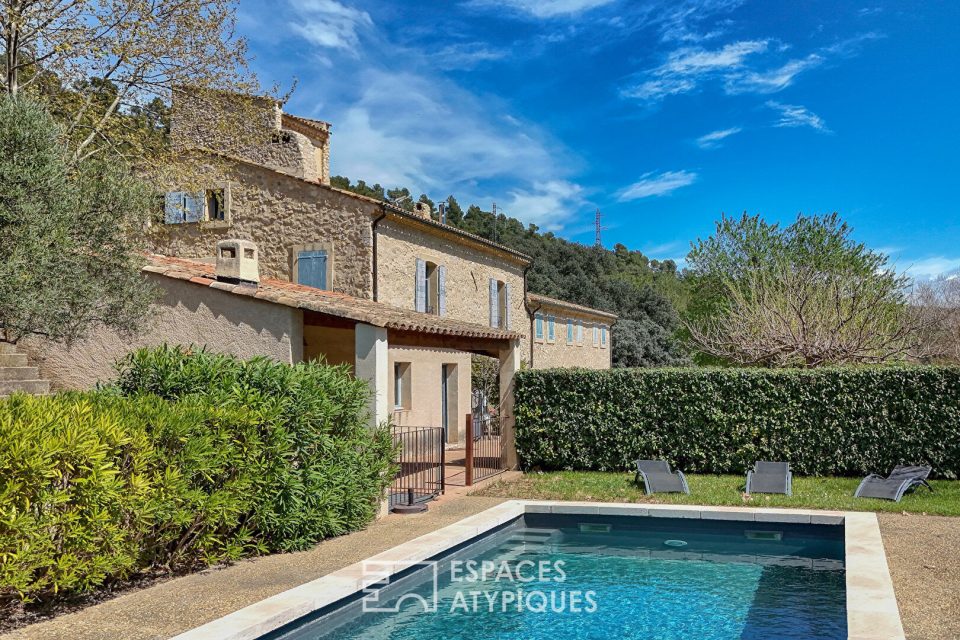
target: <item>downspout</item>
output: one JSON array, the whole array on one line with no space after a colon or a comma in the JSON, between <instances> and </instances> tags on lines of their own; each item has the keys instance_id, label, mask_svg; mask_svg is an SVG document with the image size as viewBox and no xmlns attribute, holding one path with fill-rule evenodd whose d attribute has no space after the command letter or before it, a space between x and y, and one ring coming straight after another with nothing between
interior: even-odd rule
<instances>
[{"instance_id":1,"label":"downspout","mask_svg":"<svg viewBox=\"0 0 960 640\"><path fill-rule=\"evenodd\" d=\"M535 309L531 309L528 302L528 288L527 275L532 266L532 262L524 268L523 275L523 297L524 307L527 312L530 324L529 341L529 365L531 369L533 368L534 352L534 342L535 336L534 332L535 314L542 306L542 304L538 305Z\"/></svg>"},{"instance_id":2,"label":"downspout","mask_svg":"<svg viewBox=\"0 0 960 640\"><path fill-rule=\"evenodd\" d=\"M371 226L372 236L372 258L373 262L372 271L372 276L373 280L372 287L372 298L374 302L378 301L378 253L377 230L378 224L388 215L385 203L382 207L382 211L381 215L374 219Z\"/></svg>"},{"instance_id":3,"label":"downspout","mask_svg":"<svg viewBox=\"0 0 960 640\"><path fill-rule=\"evenodd\" d=\"M609 355L609 368L612 369L613 367L613 327L616 325L619 318L615 318L610 324L610 328L608 341Z\"/></svg>"}]
</instances>

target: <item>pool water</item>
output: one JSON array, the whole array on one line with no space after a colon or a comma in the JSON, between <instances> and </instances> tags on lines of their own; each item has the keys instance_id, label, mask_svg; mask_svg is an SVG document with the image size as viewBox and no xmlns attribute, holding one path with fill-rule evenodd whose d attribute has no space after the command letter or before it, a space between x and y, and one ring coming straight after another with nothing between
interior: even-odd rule
<instances>
[{"instance_id":1,"label":"pool water","mask_svg":"<svg viewBox=\"0 0 960 640\"><path fill-rule=\"evenodd\" d=\"M512 524L456 550L432 567L413 568L374 595L376 607L397 608L397 612L364 612L360 597L270 636L284 640L356 639L447 640L454 638L541 640L631 638L666 640L838 639L846 637L843 526L771 524L673 519L528 514ZM434 602L435 610L425 611Z\"/></svg>"}]
</instances>

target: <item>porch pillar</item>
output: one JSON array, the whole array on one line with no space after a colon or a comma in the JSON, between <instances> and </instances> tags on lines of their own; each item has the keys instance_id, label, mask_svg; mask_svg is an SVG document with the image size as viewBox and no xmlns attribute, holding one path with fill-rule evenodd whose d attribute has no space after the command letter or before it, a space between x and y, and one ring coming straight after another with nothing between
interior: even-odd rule
<instances>
[{"instance_id":1,"label":"porch pillar","mask_svg":"<svg viewBox=\"0 0 960 640\"><path fill-rule=\"evenodd\" d=\"M372 392L368 405L371 429L388 420L388 395L389 375L387 329L361 323L355 326L355 374L357 378L367 380Z\"/></svg>"},{"instance_id":2,"label":"porch pillar","mask_svg":"<svg viewBox=\"0 0 960 640\"><path fill-rule=\"evenodd\" d=\"M500 406L500 418L503 462L506 469L515 469L518 465L518 460L515 445L514 412L514 399L513 388L514 376L520 367L521 355L520 340L512 340L509 348L500 350L499 354Z\"/></svg>"}]
</instances>

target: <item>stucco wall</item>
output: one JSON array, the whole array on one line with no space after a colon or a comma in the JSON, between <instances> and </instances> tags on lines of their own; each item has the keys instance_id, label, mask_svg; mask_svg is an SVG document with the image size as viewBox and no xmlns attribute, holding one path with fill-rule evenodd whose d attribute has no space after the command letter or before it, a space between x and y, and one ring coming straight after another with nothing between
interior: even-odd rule
<instances>
[{"instance_id":1,"label":"stucco wall","mask_svg":"<svg viewBox=\"0 0 960 640\"><path fill-rule=\"evenodd\" d=\"M332 279L328 285L331 290L365 298L372 298L372 217L379 210L375 204L351 197L318 184L313 184L260 167L234 162L226 162L224 168L211 169L211 185L216 186L227 180L230 194L229 223L213 223L161 225L153 230L152 245L157 253L192 258L214 257L217 240L229 238L253 240L259 246L261 274L287 280L291 279L291 259L294 246L310 244L329 244L329 258L332 262ZM219 178L221 170L227 174Z\"/></svg>"},{"instance_id":2,"label":"stucco wall","mask_svg":"<svg viewBox=\"0 0 960 640\"><path fill-rule=\"evenodd\" d=\"M441 364L453 365L448 383L448 443L462 443L464 435L464 416L470 412L471 376L471 361L469 353L448 349L411 347L389 347L389 359L388 407L393 417L394 424L420 426L442 426L441 415ZM394 366L397 362L410 364L410 403L408 408L397 410L394 394Z\"/></svg>"},{"instance_id":3,"label":"stucco wall","mask_svg":"<svg viewBox=\"0 0 960 640\"><path fill-rule=\"evenodd\" d=\"M220 291L204 286L150 274L150 280L164 289L164 297L154 306L150 323L134 338L124 337L111 330L101 329L70 348L34 340L23 343L32 359L40 366L41 374L52 381L55 388L84 389L114 377L113 364L133 349L163 344L204 345L212 351L232 354L244 358L266 356L287 364L302 360L302 313L298 310Z\"/></svg>"},{"instance_id":4,"label":"stucco wall","mask_svg":"<svg viewBox=\"0 0 960 640\"><path fill-rule=\"evenodd\" d=\"M304 340L304 360L310 360L317 359L322 357L326 363L335 365L347 364L355 368L356 354L355 329L351 328L324 327L311 325L305 325L303 330Z\"/></svg>"},{"instance_id":5,"label":"stucco wall","mask_svg":"<svg viewBox=\"0 0 960 640\"><path fill-rule=\"evenodd\" d=\"M533 369L553 368L581 367L596 369L610 369L610 359L611 337L609 321L559 308L544 307L535 312L543 315L543 339L536 338L534 324L533 343ZM598 332L598 344L594 346L593 335L594 327L607 329L607 343L603 345ZM555 332L553 341L549 341L548 318L551 316L555 317ZM573 344L567 342L568 331L567 326L568 319L573 322ZM578 342L578 322L583 325L583 340Z\"/></svg>"},{"instance_id":6,"label":"stucco wall","mask_svg":"<svg viewBox=\"0 0 960 640\"><path fill-rule=\"evenodd\" d=\"M378 225L378 301L411 310L415 310L415 280L416 262L417 258L446 267L446 317L489 327L489 279L493 278L511 285L510 311L510 329L527 335L529 331L529 320L524 307L523 266L517 262L481 249L468 246L451 237L442 237L434 232L420 229L387 218ZM528 354L525 342L521 349L523 354Z\"/></svg>"}]
</instances>

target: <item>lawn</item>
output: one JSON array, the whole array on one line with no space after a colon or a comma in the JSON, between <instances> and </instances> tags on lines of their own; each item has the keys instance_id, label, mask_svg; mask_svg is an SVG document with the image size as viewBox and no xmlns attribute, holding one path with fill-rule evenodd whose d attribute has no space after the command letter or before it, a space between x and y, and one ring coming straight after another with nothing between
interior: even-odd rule
<instances>
[{"instance_id":1,"label":"lawn","mask_svg":"<svg viewBox=\"0 0 960 640\"><path fill-rule=\"evenodd\" d=\"M569 500L616 502L778 507L809 508L832 510L905 512L953 516L960 516L960 481L934 480L932 493L923 487L907 495L898 503L883 500L854 498L853 493L860 482L860 478L818 477L795 477L793 481L793 496L769 495L743 495L745 476L719 475L687 475L691 495L671 494L645 495L643 489L633 483L633 474L609 472L566 472L529 473L517 480L495 482L472 495L526 499Z\"/></svg>"}]
</instances>

